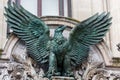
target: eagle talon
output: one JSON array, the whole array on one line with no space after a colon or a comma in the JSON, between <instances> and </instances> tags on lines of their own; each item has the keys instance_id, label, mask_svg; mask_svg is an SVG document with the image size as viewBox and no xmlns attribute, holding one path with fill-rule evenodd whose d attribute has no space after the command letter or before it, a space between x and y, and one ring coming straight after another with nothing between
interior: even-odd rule
<instances>
[{"instance_id":1,"label":"eagle talon","mask_svg":"<svg viewBox=\"0 0 120 80\"><path fill-rule=\"evenodd\" d=\"M72 72L67 72L63 74L65 75L64 76L70 77L74 77L74 73Z\"/></svg>"},{"instance_id":2,"label":"eagle talon","mask_svg":"<svg viewBox=\"0 0 120 80\"><path fill-rule=\"evenodd\" d=\"M50 79L52 76L59 76L60 74L60 72L56 72L55 70L50 70L45 74L44 73L43 77L46 77Z\"/></svg>"}]
</instances>

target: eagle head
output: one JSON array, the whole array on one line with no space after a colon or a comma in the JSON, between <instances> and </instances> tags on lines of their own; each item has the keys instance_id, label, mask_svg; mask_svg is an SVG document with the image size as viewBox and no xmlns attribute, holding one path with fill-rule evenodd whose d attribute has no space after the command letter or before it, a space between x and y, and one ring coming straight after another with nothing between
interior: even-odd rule
<instances>
[{"instance_id":1,"label":"eagle head","mask_svg":"<svg viewBox=\"0 0 120 80\"><path fill-rule=\"evenodd\" d=\"M61 33L65 30L66 26L62 25L60 26L59 26L55 29L55 33L60 32L61 32Z\"/></svg>"}]
</instances>

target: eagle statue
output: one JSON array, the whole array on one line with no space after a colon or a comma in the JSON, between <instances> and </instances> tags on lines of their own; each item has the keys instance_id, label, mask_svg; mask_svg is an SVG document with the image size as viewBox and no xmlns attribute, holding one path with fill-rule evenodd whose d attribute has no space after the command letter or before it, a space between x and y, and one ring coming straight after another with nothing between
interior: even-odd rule
<instances>
[{"instance_id":1,"label":"eagle statue","mask_svg":"<svg viewBox=\"0 0 120 80\"><path fill-rule=\"evenodd\" d=\"M50 78L53 76L63 76L70 77L74 76L73 71L73 69L79 65L84 61L87 59L91 45L94 45L101 41L104 36L108 30L110 25L111 25L111 17L109 17L110 13L106 13L104 12L101 14L96 13L96 14L89 18L83 21L78 24L71 30L68 38L65 38L62 33L66 28L68 26L64 25L58 26L55 30L53 37L50 37L50 30L48 26L42 20L25 9L20 5L18 5L15 3L11 4L9 1L7 7L5 7L5 11L4 15L5 15L7 19L6 21L8 25L13 31L14 34L18 36L17 37L24 41L27 48L27 54L29 54L31 58L39 64L39 65L48 63L48 68L46 72L45 73L44 77Z\"/></svg>"}]
</instances>

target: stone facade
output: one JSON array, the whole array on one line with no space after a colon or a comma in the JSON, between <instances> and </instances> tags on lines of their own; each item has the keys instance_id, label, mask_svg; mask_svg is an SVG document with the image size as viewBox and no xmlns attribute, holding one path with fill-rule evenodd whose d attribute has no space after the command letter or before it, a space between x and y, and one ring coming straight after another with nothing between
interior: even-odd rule
<instances>
[{"instance_id":1,"label":"stone facade","mask_svg":"<svg viewBox=\"0 0 120 80\"><path fill-rule=\"evenodd\" d=\"M63 24L65 24L72 28L73 27L80 21L76 21L79 20L81 21L89 17L95 13L97 12L101 12L100 13L104 11L108 12L110 11L113 18L112 23L113 23L109 31L103 41L96 45L91 47L90 54L87 61L86 61L77 69L74 72L76 76L77 80L82 80L80 79L87 80L120 80L120 52L118 51L119 37L120 31L119 33L119 28L118 28L120 24L119 15L120 11L119 8L120 1L118 0L72 0L72 17L78 20L75 20L70 18L62 17L57 16L57 17L50 16L48 17L41 17L41 19L45 21L45 23L51 26L51 36L53 35L53 31L56 26ZM11 35L11 36L8 40L7 37L6 33L7 29L7 25L5 21L5 17L3 16L4 10L4 6L6 5L7 1L8 0L0 0L0 51L3 51L1 56L0 59L0 80L47 80L44 78L42 78L43 70L37 66L35 62L30 58L27 56L26 51L26 46L23 44L25 43L16 37L17 36ZM68 80L67 79L69 78L63 77L53 77L53 80L59 78ZM70 30L71 29L67 29L64 33L65 34L67 34L66 37L68 37L68 34Z\"/></svg>"}]
</instances>

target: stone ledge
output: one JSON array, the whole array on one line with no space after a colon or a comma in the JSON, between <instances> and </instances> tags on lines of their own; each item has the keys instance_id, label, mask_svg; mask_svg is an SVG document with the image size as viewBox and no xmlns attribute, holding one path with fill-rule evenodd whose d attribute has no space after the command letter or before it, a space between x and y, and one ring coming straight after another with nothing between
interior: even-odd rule
<instances>
[{"instance_id":1,"label":"stone ledge","mask_svg":"<svg viewBox=\"0 0 120 80\"><path fill-rule=\"evenodd\" d=\"M53 75L52 80L76 80L72 77L69 77L59 76L54 76Z\"/></svg>"}]
</instances>

